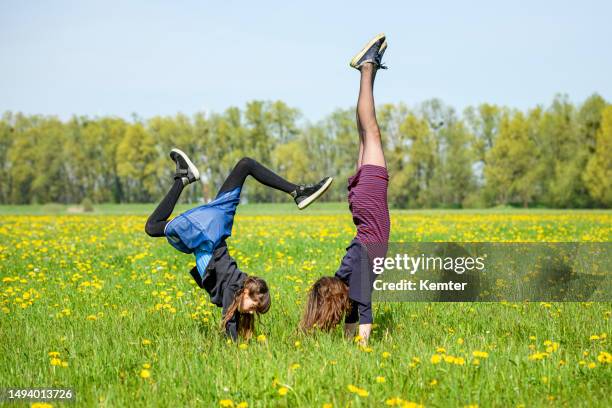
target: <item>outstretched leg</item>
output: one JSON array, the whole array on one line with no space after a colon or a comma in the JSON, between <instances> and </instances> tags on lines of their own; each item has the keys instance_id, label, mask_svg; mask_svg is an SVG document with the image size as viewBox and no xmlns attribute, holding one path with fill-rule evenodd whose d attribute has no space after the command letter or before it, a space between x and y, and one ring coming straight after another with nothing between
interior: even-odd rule
<instances>
[{"instance_id":1,"label":"outstretched leg","mask_svg":"<svg viewBox=\"0 0 612 408\"><path fill-rule=\"evenodd\" d=\"M182 180L180 178L175 180L171 188L148 219L145 226L145 230L148 235L152 237L160 237L165 236L164 231L165 227L168 222L167 220L171 215L183 189L184 185Z\"/></svg>"},{"instance_id":2,"label":"outstretched leg","mask_svg":"<svg viewBox=\"0 0 612 408\"><path fill-rule=\"evenodd\" d=\"M176 204L185 185L192 183L200 178L199 171L184 152L176 148L171 151L170 156L176 165L176 171L174 177L175 180L171 188L148 219L145 226L145 232L152 237L160 237L165 236L164 230L170 216Z\"/></svg>"},{"instance_id":3,"label":"outstretched leg","mask_svg":"<svg viewBox=\"0 0 612 408\"><path fill-rule=\"evenodd\" d=\"M386 167L380 132L376 118L375 107L373 92L374 81L378 67L371 63L365 63L360 69L361 74L359 95L357 106L357 124L360 137L360 156L358 160L358 168L364 164L371 164Z\"/></svg>"},{"instance_id":4,"label":"outstretched leg","mask_svg":"<svg viewBox=\"0 0 612 408\"><path fill-rule=\"evenodd\" d=\"M217 197L223 193L234 189L243 185L247 176L251 175L254 178L259 182L274 189L282 191L291 195L294 199L300 210L305 208L324 193L331 184L333 178L327 177L315 184L299 185L292 183L281 177L252 158L245 157L238 161L218 192Z\"/></svg>"},{"instance_id":5,"label":"outstretched leg","mask_svg":"<svg viewBox=\"0 0 612 408\"><path fill-rule=\"evenodd\" d=\"M218 196L223 193L234 189L243 185L247 176L251 175L260 183L270 187L284 192L290 194L296 190L298 186L284 179L252 158L245 157L240 159L224 182L217 195Z\"/></svg>"}]
</instances>

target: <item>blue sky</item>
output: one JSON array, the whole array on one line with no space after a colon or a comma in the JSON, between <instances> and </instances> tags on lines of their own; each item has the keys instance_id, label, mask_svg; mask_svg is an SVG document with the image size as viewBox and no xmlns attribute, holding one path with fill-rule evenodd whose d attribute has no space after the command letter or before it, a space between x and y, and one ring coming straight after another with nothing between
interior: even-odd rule
<instances>
[{"instance_id":1,"label":"blue sky","mask_svg":"<svg viewBox=\"0 0 612 408\"><path fill-rule=\"evenodd\" d=\"M347 66L351 56L374 34L385 31L390 46L385 57L390 69L377 76L376 102L406 102L410 107L435 96L459 110L471 105L488 102L524 109L540 104L548 104L557 92L567 93L572 101L580 102L595 91L610 101L612 97L612 23L612 1L397 1L309 1L305 2L189 1L0 1L0 110L60 115L64 119L73 114L130 116L133 112L143 117L221 110L255 99L281 99L302 111L306 119L318 120L338 107L350 107L356 102L358 73Z\"/></svg>"}]
</instances>

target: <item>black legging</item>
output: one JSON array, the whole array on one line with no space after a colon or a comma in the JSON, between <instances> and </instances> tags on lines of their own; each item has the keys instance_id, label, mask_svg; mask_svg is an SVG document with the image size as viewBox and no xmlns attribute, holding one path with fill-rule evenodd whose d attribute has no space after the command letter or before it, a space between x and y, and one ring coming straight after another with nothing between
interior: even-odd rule
<instances>
[{"instance_id":1,"label":"black legging","mask_svg":"<svg viewBox=\"0 0 612 408\"><path fill-rule=\"evenodd\" d=\"M243 185L247 176L251 175L259 182L269 187L289 193L293 192L298 186L293 184L279 176L252 158L245 157L239 160L219 190L217 197L224 192L232 190ZM184 187L181 179L176 179L171 188L163 199L147 220L145 227L146 233L153 237L160 237L165 236L164 229Z\"/></svg>"}]
</instances>

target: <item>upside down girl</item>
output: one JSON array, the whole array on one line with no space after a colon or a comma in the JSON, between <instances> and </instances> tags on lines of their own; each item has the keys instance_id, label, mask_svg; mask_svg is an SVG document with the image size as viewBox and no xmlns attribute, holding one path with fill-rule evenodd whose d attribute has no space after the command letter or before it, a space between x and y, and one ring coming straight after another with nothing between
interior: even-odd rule
<instances>
[{"instance_id":1,"label":"upside down girl","mask_svg":"<svg viewBox=\"0 0 612 408\"><path fill-rule=\"evenodd\" d=\"M196 264L189 272L199 287L207 291L213 304L222 308L222 330L235 341L238 336L250 338L254 331L254 313L263 314L269 310L271 301L267 283L262 278L247 275L239 269L235 260L229 253L226 240L231 234L235 212L240 200L240 194L246 178L250 175L262 184L292 195L299 209L305 208L324 193L332 182L332 177L326 177L318 183L310 185L296 185L284 179L250 157L239 160L221 187L215 199L209 203L191 209L168 221L184 187L200 178L199 171L183 151L174 148L169 155L176 164L176 171L172 187L148 219L145 226L146 233L152 237L165 237L172 246L182 252L195 254Z\"/></svg>"},{"instance_id":2,"label":"upside down girl","mask_svg":"<svg viewBox=\"0 0 612 408\"><path fill-rule=\"evenodd\" d=\"M388 44L383 33L371 40L351 61L350 66L360 71L360 86L356 116L357 127L360 141L356 172L348 180L348 202L357 231L356 235L347 248L339 268L333 277L323 277L316 281L310 290L305 312L300 325L301 329L307 332L315 328L327 331L335 327L345 317L345 335L352 337L358 325L362 345L366 343L370 335L373 320L371 306L371 295L374 278L372 263L374 258L386 256L390 231L390 221L387 200L388 175L382 145L380 131L376 119L373 92L374 81L378 68L387 68L380 62Z\"/></svg>"}]
</instances>

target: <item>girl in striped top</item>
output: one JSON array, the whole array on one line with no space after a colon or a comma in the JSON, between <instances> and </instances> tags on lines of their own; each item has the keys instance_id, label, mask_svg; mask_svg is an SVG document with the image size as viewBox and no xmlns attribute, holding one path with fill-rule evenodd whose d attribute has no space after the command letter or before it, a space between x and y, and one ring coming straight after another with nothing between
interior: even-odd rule
<instances>
[{"instance_id":1,"label":"girl in striped top","mask_svg":"<svg viewBox=\"0 0 612 408\"><path fill-rule=\"evenodd\" d=\"M372 324L371 295L374 278L372 260L386 255L390 231L390 221L387 200L388 175L382 145L380 131L376 119L373 93L374 79L379 68L387 68L380 62L388 44L383 33L374 38L352 59L350 66L360 71L360 87L357 108L357 127L360 141L356 172L348 180L348 202L357 231L356 235L347 248L339 268L333 277L323 277L316 281L311 289L303 318L300 324L302 330L309 331L314 328L330 330L338 324L344 316L345 322L345 335L353 337L357 328L362 344L366 344L370 335Z\"/></svg>"}]
</instances>

